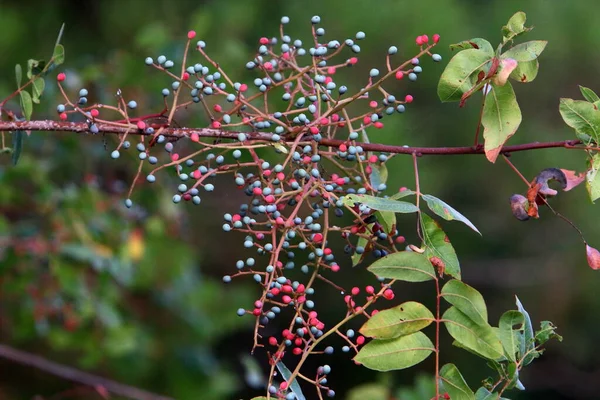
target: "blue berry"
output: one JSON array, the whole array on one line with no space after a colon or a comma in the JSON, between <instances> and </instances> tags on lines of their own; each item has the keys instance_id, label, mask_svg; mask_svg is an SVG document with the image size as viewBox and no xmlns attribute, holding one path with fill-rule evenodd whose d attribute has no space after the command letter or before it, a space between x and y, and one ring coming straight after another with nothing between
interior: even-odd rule
<instances>
[{"instance_id":1,"label":"blue berry","mask_svg":"<svg viewBox=\"0 0 600 400\"><path fill-rule=\"evenodd\" d=\"M162 55L157 58L157 60L159 65L161 65L165 63L167 61L166 56Z\"/></svg>"},{"instance_id":2,"label":"blue berry","mask_svg":"<svg viewBox=\"0 0 600 400\"><path fill-rule=\"evenodd\" d=\"M151 174L150 174L148 175L147 176L147 181L151 183L155 182L156 180L156 179L155 175Z\"/></svg>"},{"instance_id":3,"label":"blue berry","mask_svg":"<svg viewBox=\"0 0 600 400\"><path fill-rule=\"evenodd\" d=\"M147 57L145 60L145 64L148 65L152 65L154 62L152 58L151 57Z\"/></svg>"},{"instance_id":4,"label":"blue berry","mask_svg":"<svg viewBox=\"0 0 600 400\"><path fill-rule=\"evenodd\" d=\"M245 311L243 308L239 308L236 312L237 315L241 317L242 316L244 316L246 312Z\"/></svg>"},{"instance_id":5,"label":"blue berry","mask_svg":"<svg viewBox=\"0 0 600 400\"><path fill-rule=\"evenodd\" d=\"M392 55L397 53L398 49L396 46L391 46L388 50L388 54Z\"/></svg>"},{"instance_id":6,"label":"blue berry","mask_svg":"<svg viewBox=\"0 0 600 400\"><path fill-rule=\"evenodd\" d=\"M281 19L281 24L288 24L290 22L290 18L286 16L283 16Z\"/></svg>"},{"instance_id":7,"label":"blue berry","mask_svg":"<svg viewBox=\"0 0 600 400\"><path fill-rule=\"evenodd\" d=\"M116 159L118 159L120 156L120 154L118 150L114 150L111 154L111 158Z\"/></svg>"},{"instance_id":8,"label":"blue berry","mask_svg":"<svg viewBox=\"0 0 600 400\"><path fill-rule=\"evenodd\" d=\"M192 197L192 200L195 205L199 205L201 203L201 199L198 195Z\"/></svg>"},{"instance_id":9,"label":"blue berry","mask_svg":"<svg viewBox=\"0 0 600 400\"><path fill-rule=\"evenodd\" d=\"M127 105L129 108L133 109L137 108L137 102L133 100L132 100L128 102Z\"/></svg>"},{"instance_id":10,"label":"blue berry","mask_svg":"<svg viewBox=\"0 0 600 400\"><path fill-rule=\"evenodd\" d=\"M334 352L334 348L331 346L329 346L324 349L324 353L330 355L328 354L333 354Z\"/></svg>"},{"instance_id":11,"label":"blue berry","mask_svg":"<svg viewBox=\"0 0 600 400\"><path fill-rule=\"evenodd\" d=\"M174 62L171 60L167 60L164 64L164 68L167 69L172 68L174 66Z\"/></svg>"},{"instance_id":12,"label":"blue berry","mask_svg":"<svg viewBox=\"0 0 600 400\"><path fill-rule=\"evenodd\" d=\"M379 70L374 68L370 70L370 75L371 77L375 77L379 75Z\"/></svg>"},{"instance_id":13,"label":"blue berry","mask_svg":"<svg viewBox=\"0 0 600 400\"><path fill-rule=\"evenodd\" d=\"M165 88L163 89L162 90L162 95L166 97L167 95L168 97L170 93L169 89Z\"/></svg>"},{"instance_id":14,"label":"blue berry","mask_svg":"<svg viewBox=\"0 0 600 400\"><path fill-rule=\"evenodd\" d=\"M60 103L57 107L57 112L61 113L65 111L66 108L65 105L61 104Z\"/></svg>"},{"instance_id":15,"label":"blue berry","mask_svg":"<svg viewBox=\"0 0 600 400\"><path fill-rule=\"evenodd\" d=\"M311 19L311 23L314 24L318 24L322 21L321 20L320 16L313 16Z\"/></svg>"},{"instance_id":16,"label":"blue berry","mask_svg":"<svg viewBox=\"0 0 600 400\"><path fill-rule=\"evenodd\" d=\"M440 62L442 60L442 56L438 54L433 54L432 56L432 60L435 62Z\"/></svg>"},{"instance_id":17,"label":"blue berry","mask_svg":"<svg viewBox=\"0 0 600 400\"><path fill-rule=\"evenodd\" d=\"M230 283L232 279L231 276L227 275L224 275L222 279L224 283Z\"/></svg>"},{"instance_id":18,"label":"blue berry","mask_svg":"<svg viewBox=\"0 0 600 400\"><path fill-rule=\"evenodd\" d=\"M99 129L96 124L91 124L89 129L92 134L97 134L99 131Z\"/></svg>"},{"instance_id":19,"label":"blue berry","mask_svg":"<svg viewBox=\"0 0 600 400\"><path fill-rule=\"evenodd\" d=\"M401 104L396 107L396 111L400 113L404 113L405 111L405 106Z\"/></svg>"},{"instance_id":20,"label":"blue berry","mask_svg":"<svg viewBox=\"0 0 600 400\"><path fill-rule=\"evenodd\" d=\"M418 74L422 72L422 67L418 66L415 66L413 69L414 72Z\"/></svg>"},{"instance_id":21,"label":"blue berry","mask_svg":"<svg viewBox=\"0 0 600 400\"><path fill-rule=\"evenodd\" d=\"M417 79L417 74L413 72L409 73L408 77L410 81L416 81Z\"/></svg>"},{"instance_id":22,"label":"blue berry","mask_svg":"<svg viewBox=\"0 0 600 400\"><path fill-rule=\"evenodd\" d=\"M131 199L126 199L125 201L125 205L127 208L131 208L133 204Z\"/></svg>"},{"instance_id":23,"label":"blue berry","mask_svg":"<svg viewBox=\"0 0 600 400\"><path fill-rule=\"evenodd\" d=\"M238 140L242 142L246 141L247 139L246 134L242 133L239 133L238 136Z\"/></svg>"},{"instance_id":24,"label":"blue berry","mask_svg":"<svg viewBox=\"0 0 600 400\"><path fill-rule=\"evenodd\" d=\"M79 97L84 97L88 96L88 90L86 89L81 89L79 92Z\"/></svg>"},{"instance_id":25,"label":"blue berry","mask_svg":"<svg viewBox=\"0 0 600 400\"><path fill-rule=\"evenodd\" d=\"M204 189L209 192L215 191L214 190L214 185L209 183L204 186Z\"/></svg>"},{"instance_id":26,"label":"blue berry","mask_svg":"<svg viewBox=\"0 0 600 400\"><path fill-rule=\"evenodd\" d=\"M196 45L197 45L197 47L202 49L206 47L206 43L204 41L200 40L201 41L198 41Z\"/></svg>"},{"instance_id":27,"label":"blue berry","mask_svg":"<svg viewBox=\"0 0 600 400\"><path fill-rule=\"evenodd\" d=\"M366 36L366 34L364 32L360 31L356 33L356 38L357 40L361 40L365 38Z\"/></svg>"},{"instance_id":28,"label":"blue berry","mask_svg":"<svg viewBox=\"0 0 600 400\"><path fill-rule=\"evenodd\" d=\"M175 194L177 195L174 195L172 199L173 203L179 203L181 200L181 196L179 194Z\"/></svg>"}]
</instances>

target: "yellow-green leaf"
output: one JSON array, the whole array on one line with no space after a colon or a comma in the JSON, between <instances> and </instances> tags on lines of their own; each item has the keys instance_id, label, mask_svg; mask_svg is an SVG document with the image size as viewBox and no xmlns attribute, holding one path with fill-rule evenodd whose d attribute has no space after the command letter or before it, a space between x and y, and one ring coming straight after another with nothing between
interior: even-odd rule
<instances>
[{"instance_id":1,"label":"yellow-green leaf","mask_svg":"<svg viewBox=\"0 0 600 400\"><path fill-rule=\"evenodd\" d=\"M33 109L33 104L31 95L27 91L23 90L19 92L20 96L20 101L21 109L27 121L29 121L31 117Z\"/></svg>"},{"instance_id":2,"label":"yellow-green leaf","mask_svg":"<svg viewBox=\"0 0 600 400\"><path fill-rule=\"evenodd\" d=\"M461 279L460 265L455 251L447 236L438 223L422 212L421 217L421 224L424 242L423 246L426 250L424 254L430 261L434 260L438 265L442 264L445 273L457 279Z\"/></svg>"},{"instance_id":3,"label":"yellow-green leaf","mask_svg":"<svg viewBox=\"0 0 600 400\"><path fill-rule=\"evenodd\" d=\"M503 146L510 137L514 135L520 124L522 119L521 112L514 91L509 81L505 85L501 86L492 85L492 88L486 96L482 119L482 124L484 128L484 136L485 142L484 147L486 156L489 161L493 163L495 162Z\"/></svg>"},{"instance_id":4,"label":"yellow-green leaf","mask_svg":"<svg viewBox=\"0 0 600 400\"><path fill-rule=\"evenodd\" d=\"M406 202L394 200L390 198L375 197L368 195L362 195L350 194L345 196L343 202L347 205L352 207L354 204L359 203L364 204L375 210L386 211L390 211L396 213L413 213L418 211L418 209L414 204Z\"/></svg>"},{"instance_id":5,"label":"yellow-green leaf","mask_svg":"<svg viewBox=\"0 0 600 400\"><path fill-rule=\"evenodd\" d=\"M440 199L431 195L422 195L422 198L426 201L428 206L434 213L448 221L455 220L462 222L473 230L481 235L477 228L465 217L459 212L446 203Z\"/></svg>"},{"instance_id":6,"label":"yellow-green leaf","mask_svg":"<svg viewBox=\"0 0 600 400\"><path fill-rule=\"evenodd\" d=\"M380 371L386 371L404 369L415 365L426 359L435 349L430 339L423 332L416 332L410 335L402 336L394 339L378 340L373 340L362 347L358 354L354 357L354 361L358 362L370 369Z\"/></svg>"},{"instance_id":7,"label":"yellow-green leaf","mask_svg":"<svg viewBox=\"0 0 600 400\"><path fill-rule=\"evenodd\" d=\"M452 400L474 400L476 397L465 381L458 369L454 364L445 364L440 370L440 379L442 380L444 388L448 393Z\"/></svg>"},{"instance_id":8,"label":"yellow-green leaf","mask_svg":"<svg viewBox=\"0 0 600 400\"><path fill-rule=\"evenodd\" d=\"M531 61L536 60L543 51L548 42L541 40L537 40L521 43L515 46L504 52L500 57L504 59L509 58L514 59L519 62L527 62Z\"/></svg>"},{"instance_id":9,"label":"yellow-green leaf","mask_svg":"<svg viewBox=\"0 0 600 400\"><path fill-rule=\"evenodd\" d=\"M379 339L391 339L401 336L408 335L421 330L433 322L435 316L423 304L413 301L409 301L392 308L381 311L371 317L360 329L360 333L368 337Z\"/></svg>"},{"instance_id":10,"label":"yellow-green leaf","mask_svg":"<svg viewBox=\"0 0 600 400\"><path fill-rule=\"evenodd\" d=\"M467 49L460 52L453 56L447 65L439 80L437 91L439 97L442 102L460 101L462 96L476 85L478 72L482 70L487 73L489 69L489 63L492 57L486 51L479 49Z\"/></svg>"},{"instance_id":11,"label":"yellow-green leaf","mask_svg":"<svg viewBox=\"0 0 600 400\"><path fill-rule=\"evenodd\" d=\"M528 28L524 26L526 19L526 15L524 12L520 11L511 16L511 17L506 25L502 27L503 41L505 43L510 40L514 39L517 36L527 32L533 28Z\"/></svg>"},{"instance_id":12,"label":"yellow-green leaf","mask_svg":"<svg viewBox=\"0 0 600 400\"><path fill-rule=\"evenodd\" d=\"M510 78L518 82L525 83L531 82L536 78L539 68L539 62L537 59L532 61L526 62L519 62L516 68L510 73Z\"/></svg>"},{"instance_id":13,"label":"yellow-green leaf","mask_svg":"<svg viewBox=\"0 0 600 400\"><path fill-rule=\"evenodd\" d=\"M37 77L32 83L32 91L33 95L32 100L34 103L39 104L41 95L42 95L45 87L45 82L43 78L41 77Z\"/></svg>"},{"instance_id":14,"label":"yellow-green leaf","mask_svg":"<svg viewBox=\"0 0 600 400\"><path fill-rule=\"evenodd\" d=\"M454 279L447 282L442 289L441 294L443 298L462 312L479 325L488 325L488 317L486 305L482 295L477 290L466 284L460 281Z\"/></svg>"},{"instance_id":15,"label":"yellow-green leaf","mask_svg":"<svg viewBox=\"0 0 600 400\"><path fill-rule=\"evenodd\" d=\"M490 360L497 360L503 357L503 346L490 325L478 325L466 315L457 308L453 306L448 309L442 317L444 321L446 328L451 336L463 347Z\"/></svg>"},{"instance_id":16,"label":"yellow-green leaf","mask_svg":"<svg viewBox=\"0 0 600 400\"><path fill-rule=\"evenodd\" d=\"M559 109L561 115L566 124L574 129L581 139L581 135L586 135L591 138L596 142L600 142L600 112L596 106L588 101L568 99L569 98L561 98Z\"/></svg>"},{"instance_id":17,"label":"yellow-green leaf","mask_svg":"<svg viewBox=\"0 0 600 400\"><path fill-rule=\"evenodd\" d=\"M410 251L402 251L390 254L376 261L367 268L372 273L379 277L390 279L396 279L411 282L421 282L435 279L435 272L432 265L426 257L422 254Z\"/></svg>"}]
</instances>

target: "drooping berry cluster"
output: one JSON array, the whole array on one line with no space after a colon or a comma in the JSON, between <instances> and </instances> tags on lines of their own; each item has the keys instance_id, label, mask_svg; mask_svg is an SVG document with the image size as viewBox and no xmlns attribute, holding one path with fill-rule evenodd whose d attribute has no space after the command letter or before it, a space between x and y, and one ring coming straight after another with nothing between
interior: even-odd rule
<instances>
[{"instance_id":1,"label":"drooping berry cluster","mask_svg":"<svg viewBox=\"0 0 600 400\"><path fill-rule=\"evenodd\" d=\"M356 351L366 340L351 329L342 331L342 324L359 315L369 316L367 309L380 298L393 300L393 290L382 279L378 287L366 286L364 299L360 299L358 286L341 296L348 310L340 322L329 326L320 319L313 300L315 280L322 279L341 291L327 276L340 270L341 264L330 246L331 235L338 234L346 241L345 251L357 262L369 253L378 258L395 251L405 240L394 226L386 226L367 205L347 202L347 196L353 194L379 195L387 189L385 164L392 156L366 151L360 143L367 142L369 130L383 128L385 119L394 114L403 114L414 99L410 93L392 94L383 87L388 78L416 80L421 72L420 57L430 55L435 62L442 57L429 51L440 39L435 34L431 44L427 35L417 37L418 53L396 67L393 59L399 48L391 46L385 59L385 70L371 69L361 89L352 91L336 79L340 70L358 64L364 32L342 41L328 40L319 16L311 18L312 34L309 44L284 34L289 17L282 17L279 38L260 37L256 54L245 66L257 75L251 83L236 82L207 54L205 41L197 41L195 48L206 61L202 63L188 63L188 50L196 34L190 30L181 69L176 71L175 62L163 55L145 58L145 64L163 72L172 79L171 85L161 91L166 106L161 112L133 118L128 113L138 107L135 100L126 101L121 92L117 92L117 105L88 104L88 91L81 88L77 101L72 102L62 87L65 75L60 73L57 80L66 102L57 107L60 120L67 120L70 114L79 114L87 119L90 133L97 133L108 127L127 128L111 157L117 160L123 151L131 148L130 134L139 139L135 146L140 164L138 175L145 174L148 182L156 182L159 170L173 167L180 181L172 198L174 203L191 202L197 205L201 203L200 189L212 193L215 189L214 177L228 173L247 198L238 209L224 215L223 231L241 233L243 247L254 253L244 260L240 259L223 281L227 283L238 277L251 276L262 289L252 307L237 310L240 317L249 314L255 317L254 347L268 346L272 355L269 392L281 398L294 398L290 388L308 355L320 353L331 354L334 347L321 345L324 339L335 333L348 341L341 351ZM209 120L205 129L174 129L174 119L179 110L198 104ZM274 383L275 371L287 351L298 358L291 376L278 385ZM287 329L263 341L263 328L280 314L290 318ZM319 367L314 380L303 378L332 397L335 393L326 386L331 367ZM258 155L258 148L273 148L279 161L267 161ZM120 115L121 120L101 119L101 109ZM367 110L351 115L348 105L359 102ZM354 221L343 226L341 217L350 212ZM165 163L157 152L160 147L168 154ZM125 205L132 208L133 201L127 197ZM353 54L348 58L341 55L348 50Z\"/></svg>"}]
</instances>

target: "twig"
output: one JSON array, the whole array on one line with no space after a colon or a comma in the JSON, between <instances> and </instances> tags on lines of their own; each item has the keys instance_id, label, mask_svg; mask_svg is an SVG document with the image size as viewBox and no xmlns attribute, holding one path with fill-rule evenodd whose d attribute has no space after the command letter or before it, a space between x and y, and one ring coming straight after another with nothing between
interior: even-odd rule
<instances>
[{"instance_id":1,"label":"twig","mask_svg":"<svg viewBox=\"0 0 600 400\"><path fill-rule=\"evenodd\" d=\"M404 154L411 155L415 153L423 155L457 155L480 154L485 154L483 146L445 147L419 147L401 146L372 143L357 143L366 151L373 151L396 154ZM57 131L79 133L89 133L89 127L87 123L67 122L47 120L37 121L0 121L0 132L21 130L30 131ZM185 138L194 133L201 137L229 139L236 140L240 131L231 131L207 128L177 128L164 128L162 134L168 137ZM516 152L550 148L579 148L573 147L583 143L579 140L566 140L551 142L535 142L517 145L505 146L499 152L505 154ZM142 134L140 130L132 131L132 127L115 126L97 123L99 133L114 134ZM272 133L260 132L243 132L250 141L257 140L271 141ZM320 146L338 147L346 142L342 140L322 138L319 142ZM290 143L296 138L284 139Z\"/></svg>"},{"instance_id":2,"label":"twig","mask_svg":"<svg viewBox=\"0 0 600 400\"><path fill-rule=\"evenodd\" d=\"M29 366L49 373L67 380L94 387L102 386L108 391L116 395L138 400L173 400L172 398L156 394L131 386L120 383L67 366L48 360L37 355L22 351L0 343L0 357L20 364Z\"/></svg>"}]
</instances>

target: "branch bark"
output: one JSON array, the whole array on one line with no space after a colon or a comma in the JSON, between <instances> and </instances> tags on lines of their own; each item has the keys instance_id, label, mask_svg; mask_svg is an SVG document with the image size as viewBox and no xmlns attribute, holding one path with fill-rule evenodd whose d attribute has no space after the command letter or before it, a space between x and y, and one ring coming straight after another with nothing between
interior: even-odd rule
<instances>
[{"instance_id":1,"label":"branch bark","mask_svg":"<svg viewBox=\"0 0 600 400\"><path fill-rule=\"evenodd\" d=\"M456 155L485 154L483 145L456 147L416 147L389 145L374 143L356 143L365 150L397 154L438 155ZM45 131L68 132L84 134L90 134L88 124L84 122L67 122L47 120L39 120L37 121L0 121L0 131ZM163 135L168 137L183 138L188 137L194 133L201 137L208 138L237 139L239 133L244 133L249 140L253 141L257 140L270 141L273 133L263 132L250 132L234 131L206 128L175 128L171 127L163 129ZM578 140L566 140L551 142L535 142L517 145L504 146L500 152L502 154L548 148L572 148L582 143ZM136 128L128 128L100 123L96 123L100 133L111 134L125 134L144 135ZM336 147L346 142L342 140L323 138L318 145ZM288 140L284 136L283 141L294 141L293 137Z\"/></svg>"},{"instance_id":2,"label":"branch bark","mask_svg":"<svg viewBox=\"0 0 600 400\"><path fill-rule=\"evenodd\" d=\"M18 350L0 343L0 357L17 363L35 368L65 379L89 386L94 387L101 386L108 391L116 395L138 400L173 400L172 398L156 394L134 387L117 382L48 360L37 355Z\"/></svg>"}]
</instances>

